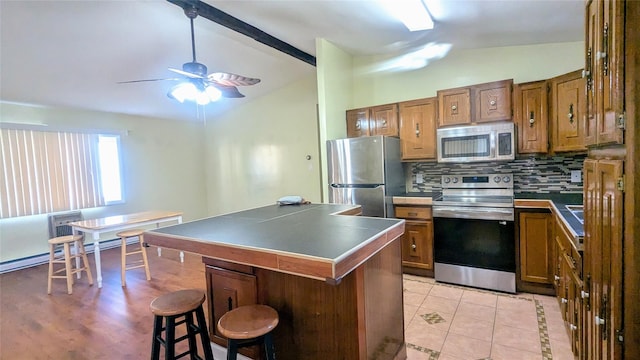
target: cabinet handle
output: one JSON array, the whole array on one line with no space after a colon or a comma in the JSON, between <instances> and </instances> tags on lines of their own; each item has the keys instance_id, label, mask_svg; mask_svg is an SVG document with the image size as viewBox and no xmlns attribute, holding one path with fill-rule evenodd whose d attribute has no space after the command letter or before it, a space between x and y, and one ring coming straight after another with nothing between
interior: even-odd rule
<instances>
[{"instance_id":1,"label":"cabinet handle","mask_svg":"<svg viewBox=\"0 0 640 360\"><path fill-rule=\"evenodd\" d=\"M581 298L586 299L590 298L589 297L589 293L584 291L583 289L581 292Z\"/></svg>"},{"instance_id":2,"label":"cabinet handle","mask_svg":"<svg viewBox=\"0 0 640 360\"><path fill-rule=\"evenodd\" d=\"M601 54L601 56L603 60L603 72L604 76L608 76L608 65L609 61L607 55L608 50L609 52L608 45L608 23L605 23L603 31L603 51Z\"/></svg>"},{"instance_id":3,"label":"cabinet handle","mask_svg":"<svg viewBox=\"0 0 640 360\"><path fill-rule=\"evenodd\" d=\"M605 319L601 318L600 317L596 315L595 318L595 324L598 325L605 325Z\"/></svg>"},{"instance_id":4,"label":"cabinet handle","mask_svg":"<svg viewBox=\"0 0 640 360\"><path fill-rule=\"evenodd\" d=\"M451 106L451 110L454 111L458 110L457 109L457 104L456 106L455 104Z\"/></svg>"},{"instance_id":5,"label":"cabinet handle","mask_svg":"<svg viewBox=\"0 0 640 360\"><path fill-rule=\"evenodd\" d=\"M414 250L415 251L417 247L416 243L415 242L415 238L412 237L411 240L412 240L412 244L411 246L412 250Z\"/></svg>"},{"instance_id":6,"label":"cabinet handle","mask_svg":"<svg viewBox=\"0 0 640 360\"><path fill-rule=\"evenodd\" d=\"M558 275L554 275L554 279L556 282L560 280L560 277Z\"/></svg>"},{"instance_id":7,"label":"cabinet handle","mask_svg":"<svg viewBox=\"0 0 640 360\"><path fill-rule=\"evenodd\" d=\"M586 77L586 88L587 90L591 90L592 86L591 65L592 67L592 50L590 46L587 51L587 55L586 68L583 72L583 77Z\"/></svg>"},{"instance_id":8,"label":"cabinet handle","mask_svg":"<svg viewBox=\"0 0 640 360\"><path fill-rule=\"evenodd\" d=\"M561 303L566 304L568 303L568 299L564 298L561 298Z\"/></svg>"},{"instance_id":9,"label":"cabinet handle","mask_svg":"<svg viewBox=\"0 0 640 360\"><path fill-rule=\"evenodd\" d=\"M417 248L416 244L412 244L412 249L416 250L415 249Z\"/></svg>"},{"instance_id":10,"label":"cabinet handle","mask_svg":"<svg viewBox=\"0 0 640 360\"><path fill-rule=\"evenodd\" d=\"M408 216L412 216L414 217L418 215L416 212L410 212L409 211Z\"/></svg>"},{"instance_id":11,"label":"cabinet handle","mask_svg":"<svg viewBox=\"0 0 640 360\"><path fill-rule=\"evenodd\" d=\"M360 120L356 121L355 125L355 129L358 130L362 129L361 128L360 121L358 121Z\"/></svg>"},{"instance_id":12,"label":"cabinet handle","mask_svg":"<svg viewBox=\"0 0 640 360\"><path fill-rule=\"evenodd\" d=\"M571 104L569 105L569 109L568 118L570 123L572 124L574 120L574 113L573 104Z\"/></svg>"},{"instance_id":13,"label":"cabinet handle","mask_svg":"<svg viewBox=\"0 0 640 360\"><path fill-rule=\"evenodd\" d=\"M573 331L577 330L577 326L573 324L569 324L569 327L571 331Z\"/></svg>"},{"instance_id":14,"label":"cabinet handle","mask_svg":"<svg viewBox=\"0 0 640 360\"><path fill-rule=\"evenodd\" d=\"M497 102L496 100L492 100L488 103L492 106L495 106Z\"/></svg>"},{"instance_id":15,"label":"cabinet handle","mask_svg":"<svg viewBox=\"0 0 640 360\"><path fill-rule=\"evenodd\" d=\"M535 119L534 117L534 113L532 110L530 113L529 122L529 126L532 127L534 126Z\"/></svg>"},{"instance_id":16,"label":"cabinet handle","mask_svg":"<svg viewBox=\"0 0 640 360\"><path fill-rule=\"evenodd\" d=\"M419 138L420 134L419 124L416 124L416 128L415 133L417 138Z\"/></svg>"}]
</instances>

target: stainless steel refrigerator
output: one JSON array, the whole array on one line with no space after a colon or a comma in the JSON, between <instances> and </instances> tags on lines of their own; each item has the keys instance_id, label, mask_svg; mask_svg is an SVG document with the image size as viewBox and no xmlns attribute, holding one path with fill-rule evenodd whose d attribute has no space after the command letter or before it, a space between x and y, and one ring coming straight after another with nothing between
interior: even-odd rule
<instances>
[{"instance_id":1,"label":"stainless steel refrigerator","mask_svg":"<svg viewBox=\"0 0 640 360\"><path fill-rule=\"evenodd\" d=\"M378 136L363 137L333 140L327 140L329 199L330 203L349 204L357 204L362 206L362 216L394 217L392 197L406 192L406 187L404 173L401 161L400 140L394 137Z\"/></svg>"}]
</instances>

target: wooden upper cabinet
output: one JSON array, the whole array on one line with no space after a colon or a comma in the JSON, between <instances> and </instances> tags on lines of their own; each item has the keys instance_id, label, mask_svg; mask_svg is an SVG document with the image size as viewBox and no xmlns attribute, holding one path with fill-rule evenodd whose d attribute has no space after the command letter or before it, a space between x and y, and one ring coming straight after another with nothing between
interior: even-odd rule
<instances>
[{"instance_id":1,"label":"wooden upper cabinet","mask_svg":"<svg viewBox=\"0 0 640 360\"><path fill-rule=\"evenodd\" d=\"M402 157L403 160L431 159L436 159L436 121L438 104L437 97L429 98L411 101L403 102L399 104L400 123L400 134Z\"/></svg>"},{"instance_id":2,"label":"wooden upper cabinet","mask_svg":"<svg viewBox=\"0 0 640 360\"><path fill-rule=\"evenodd\" d=\"M386 105L375 106L370 108L370 116L369 120L370 128L370 135L399 136L398 123L398 104L388 104Z\"/></svg>"},{"instance_id":3,"label":"wooden upper cabinet","mask_svg":"<svg viewBox=\"0 0 640 360\"><path fill-rule=\"evenodd\" d=\"M347 132L347 137L351 138L354 137L369 136L369 108L362 108L360 109L354 109L346 111Z\"/></svg>"},{"instance_id":4,"label":"wooden upper cabinet","mask_svg":"<svg viewBox=\"0 0 640 360\"><path fill-rule=\"evenodd\" d=\"M473 121L478 123L482 122L503 121L512 119L512 103L511 99L512 93L513 79L476 85L471 88L474 98L473 106L475 113Z\"/></svg>"},{"instance_id":5,"label":"wooden upper cabinet","mask_svg":"<svg viewBox=\"0 0 640 360\"><path fill-rule=\"evenodd\" d=\"M532 82L514 85L513 95L514 101L514 121L517 127L518 145L518 154L531 153L546 153L548 149L548 83L545 81Z\"/></svg>"},{"instance_id":6,"label":"wooden upper cabinet","mask_svg":"<svg viewBox=\"0 0 640 360\"><path fill-rule=\"evenodd\" d=\"M552 136L551 143L553 152L580 151L586 150L584 142L586 119L586 111L585 80L582 76L582 70L579 70L550 79L551 87L551 93L552 107L550 124Z\"/></svg>"},{"instance_id":7,"label":"wooden upper cabinet","mask_svg":"<svg viewBox=\"0 0 640 360\"><path fill-rule=\"evenodd\" d=\"M586 38L585 75L587 83L587 127L585 137L585 144L589 146L609 144L622 144L624 140L623 136L624 90L623 44L624 20L624 2L609 0L600 1L592 0L587 3L586 14Z\"/></svg>"},{"instance_id":8,"label":"wooden upper cabinet","mask_svg":"<svg viewBox=\"0 0 640 360\"><path fill-rule=\"evenodd\" d=\"M442 127L444 126L470 124L471 120L470 88L457 88L455 89L441 90L437 92L439 107L438 127Z\"/></svg>"},{"instance_id":9,"label":"wooden upper cabinet","mask_svg":"<svg viewBox=\"0 0 640 360\"><path fill-rule=\"evenodd\" d=\"M464 125L474 123L479 123L510 120L512 119L512 95L513 79L505 80L474 85L465 87L437 91L439 107L438 127L454 125Z\"/></svg>"}]
</instances>

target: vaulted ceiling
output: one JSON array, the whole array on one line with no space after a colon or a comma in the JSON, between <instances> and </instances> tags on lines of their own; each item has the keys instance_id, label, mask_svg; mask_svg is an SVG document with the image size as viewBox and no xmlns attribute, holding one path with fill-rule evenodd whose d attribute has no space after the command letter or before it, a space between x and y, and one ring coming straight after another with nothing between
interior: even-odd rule
<instances>
[{"instance_id":1,"label":"vaulted ceiling","mask_svg":"<svg viewBox=\"0 0 640 360\"><path fill-rule=\"evenodd\" d=\"M117 85L119 81L176 77L167 68L181 68L182 64L192 60L189 20L178 5L165 1L4 1L0 2L0 101L67 107L177 119L195 119L196 106L171 100L165 95L174 82L162 81ZM449 43L456 49L533 44L583 40L584 1L577 0L425 0L436 23L435 30L411 33L399 22L391 17L376 0L272 0L220 1L206 0L207 4L245 22L314 57L316 38L324 38L356 56L380 54L400 54L416 46L432 42ZM222 71L260 78L260 84L239 89L247 96L242 99L224 99L203 109L207 116L214 116L315 72L316 67L200 16L194 20L197 60L209 67L209 72Z\"/></svg>"}]
</instances>

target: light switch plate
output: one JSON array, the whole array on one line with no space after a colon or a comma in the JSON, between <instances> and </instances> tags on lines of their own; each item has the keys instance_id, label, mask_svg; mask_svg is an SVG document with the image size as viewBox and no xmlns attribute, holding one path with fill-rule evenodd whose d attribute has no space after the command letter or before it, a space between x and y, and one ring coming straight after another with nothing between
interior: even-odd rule
<instances>
[{"instance_id":1,"label":"light switch plate","mask_svg":"<svg viewBox=\"0 0 640 360\"><path fill-rule=\"evenodd\" d=\"M416 183L420 184L424 182L423 175L422 173L417 173L416 176Z\"/></svg>"},{"instance_id":2,"label":"light switch plate","mask_svg":"<svg viewBox=\"0 0 640 360\"><path fill-rule=\"evenodd\" d=\"M582 181L581 176L581 171L579 170L572 170L571 173L571 182L574 183L579 183Z\"/></svg>"}]
</instances>

